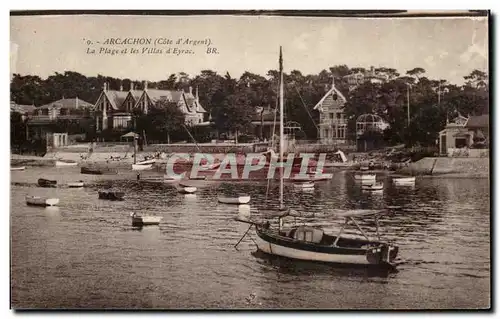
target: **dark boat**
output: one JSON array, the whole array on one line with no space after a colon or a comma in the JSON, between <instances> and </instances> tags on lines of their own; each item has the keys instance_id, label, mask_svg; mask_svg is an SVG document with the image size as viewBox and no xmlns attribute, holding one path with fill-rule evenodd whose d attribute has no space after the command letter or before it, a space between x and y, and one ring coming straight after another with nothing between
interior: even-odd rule
<instances>
[{"instance_id":1,"label":"dark boat","mask_svg":"<svg viewBox=\"0 0 500 319\"><path fill-rule=\"evenodd\" d=\"M82 167L81 170L81 174L101 175L114 175L118 173L117 170L118 169L96 167Z\"/></svg>"},{"instance_id":2,"label":"dark boat","mask_svg":"<svg viewBox=\"0 0 500 319\"><path fill-rule=\"evenodd\" d=\"M56 187L57 181L55 180L50 180L41 178L39 179L38 180L38 185L41 187Z\"/></svg>"},{"instance_id":3,"label":"dark boat","mask_svg":"<svg viewBox=\"0 0 500 319\"><path fill-rule=\"evenodd\" d=\"M101 199L111 200L120 201L124 200L124 192L111 190L101 190L97 192L99 193L98 198Z\"/></svg>"}]
</instances>

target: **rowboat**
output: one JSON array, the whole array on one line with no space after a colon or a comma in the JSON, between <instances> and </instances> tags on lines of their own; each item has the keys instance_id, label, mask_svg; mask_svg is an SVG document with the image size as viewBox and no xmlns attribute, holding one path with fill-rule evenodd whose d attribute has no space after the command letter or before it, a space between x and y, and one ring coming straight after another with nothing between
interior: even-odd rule
<instances>
[{"instance_id":1,"label":"rowboat","mask_svg":"<svg viewBox=\"0 0 500 319\"><path fill-rule=\"evenodd\" d=\"M41 178L39 179L38 180L38 185L41 187L56 187L57 181L55 180L50 180Z\"/></svg>"},{"instance_id":2,"label":"rowboat","mask_svg":"<svg viewBox=\"0 0 500 319\"><path fill-rule=\"evenodd\" d=\"M98 192L98 198L101 199L112 200L116 201L120 201L124 200L124 192L119 191L107 190L101 190L99 191Z\"/></svg>"},{"instance_id":3,"label":"rowboat","mask_svg":"<svg viewBox=\"0 0 500 319\"><path fill-rule=\"evenodd\" d=\"M369 169L369 167L367 166L361 166L360 169L360 171L368 171Z\"/></svg>"},{"instance_id":4,"label":"rowboat","mask_svg":"<svg viewBox=\"0 0 500 319\"><path fill-rule=\"evenodd\" d=\"M38 206L42 206L46 207L47 206L54 206L58 205L60 199L56 198L51 198L36 196L26 196L26 201L27 205Z\"/></svg>"},{"instance_id":5,"label":"rowboat","mask_svg":"<svg viewBox=\"0 0 500 319\"><path fill-rule=\"evenodd\" d=\"M101 175L114 175L118 173L117 169L110 168L104 167L82 167L81 170L81 174Z\"/></svg>"},{"instance_id":6,"label":"rowboat","mask_svg":"<svg viewBox=\"0 0 500 319\"><path fill-rule=\"evenodd\" d=\"M182 186L179 188L179 192L185 194L192 194L196 192L197 188L192 186L184 187L186 186Z\"/></svg>"},{"instance_id":7,"label":"rowboat","mask_svg":"<svg viewBox=\"0 0 500 319\"><path fill-rule=\"evenodd\" d=\"M362 190L369 191L378 191L383 190L383 183L373 183L375 184L366 185L362 185Z\"/></svg>"},{"instance_id":8,"label":"rowboat","mask_svg":"<svg viewBox=\"0 0 500 319\"><path fill-rule=\"evenodd\" d=\"M75 182L71 182L67 184L69 188L79 188L84 187L84 182L80 180L81 181Z\"/></svg>"},{"instance_id":9,"label":"rowboat","mask_svg":"<svg viewBox=\"0 0 500 319\"><path fill-rule=\"evenodd\" d=\"M189 180L205 180L207 179L206 176L197 176L193 177L190 177Z\"/></svg>"},{"instance_id":10,"label":"rowboat","mask_svg":"<svg viewBox=\"0 0 500 319\"><path fill-rule=\"evenodd\" d=\"M74 161L64 160L58 160L55 162L55 166L58 167L64 167L77 166L78 164L78 163Z\"/></svg>"},{"instance_id":11,"label":"rowboat","mask_svg":"<svg viewBox=\"0 0 500 319\"><path fill-rule=\"evenodd\" d=\"M219 197L218 200L220 203L227 204L234 204L238 205L242 204L246 204L250 202L251 198L250 196L240 196L236 197Z\"/></svg>"},{"instance_id":12,"label":"rowboat","mask_svg":"<svg viewBox=\"0 0 500 319\"><path fill-rule=\"evenodd\" d=\"M289 216L294 216L293 210L289 210L279 215L278 229L270 227L269 221L261 222L239 219L238 221L251 224L250 228L255 225L257 236L256 244L259 250L265 253L294 259L342 264L372 266L381 267L393 267L399 250L398 246L381 240L379 232L379 216L383 211L360 210L356 211L345 211L335 215L345 219L344 223L337 235L326 234L322 228L305 225L297 225L284 229L284 217ZM376 232L376 238L370 238L368 232L360 228L359 224L354 218L364 218L369 216L375 216ZM350 222L364 238L343 237L342 234ZM299 215L297 217L307 217Z\"/></svg>"},{"instance_id":13,"label":"rowboat","mask_svg":"<svg viewBox=\"0 0 500 319\"><path fill-rule=\"evenodd\" d=\"M132 164L132 170L135 171L139 171L148 170L152 169L152 165L154 164Z\"/></svg>"},{"instance_id":14,"label":"rowboat","mask_svg":"<svg viewBox=\"0 0 500 319\"><path fill-rule=\"evenodd\" d=\"M163 178L163 181L168 182L176 182L182 179L182 177L178 176L172 176L165 174Z\"/></svg>"},{"instance_id":15,"label":"rowboat","mask_svg":"<svg viewBox=\"0 0 500 319\"><path fill-rule=\"evenodd\" d=\"M163 217L147 215L140 215L135 212L131 214L132 222L132 226L140 226L155 225L159 225L159 224Z\"/></svg>"},{"instance_id":16,"label":"rowboat","mask_svg":"<svg viewBox=\"0 0 500 319\"><path fill-rule=\"evenodd\" d=\"M375 180L376 178L376 174L355 174L354 177L355 180Z\"/></svg>"},{"instance_id":17,"label":"rowboat","mask_svg":"<svg viewBox=\"0 0 500 319\"><path fill-rule=\"evenodd\" d=\"M136 165L147 165L151 164L151 165L156 163L156 159L149 159L151 160L146 160L139 162L136 163Z\"/></svg>"},{"instance_id":18,"label":"rowboat","mask_svg":"<svg viewBox=\"0 0 500 319\"><path fill-rule=\"evenodd\" d=\"M22 171L26 169L26 168L25 166L22 166L18 167L11 167L10 170L13 171Z\"/></svg>"},{"instance_id":19,"label":"rowboat","mask_svg":"<svg viewBox=\"0 0 500 319\"><path fill-rule=\"evenodd\" d=\"M304 182L300 183L295 183L293 184L294 188L301 189L311 189L315 186L313 182Z\"/></svg>"},{"instance_id":20,"label":"rowboat","mask_svg":"<svg viewBox=\"0 0 500 319\"><path fill-rule=\"evenodd\" d=\"M393 181L395 185L411 185L415 184L416 177L414 176L412 177L405 177L393 178Z\"/></svg>"}]
</instances>

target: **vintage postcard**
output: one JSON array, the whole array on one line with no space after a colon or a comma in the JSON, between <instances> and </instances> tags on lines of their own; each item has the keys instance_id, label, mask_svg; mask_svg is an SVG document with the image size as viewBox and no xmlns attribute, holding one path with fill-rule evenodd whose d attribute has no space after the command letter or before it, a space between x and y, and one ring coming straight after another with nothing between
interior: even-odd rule
<instances>
[{"instance_id":1,"label":"vintage postcard","mask_svg":"<svg viewBox=\"0 0 500 319\"><path fill-rule=\"evenodd\" d=\"M489 15L488 11L400 12L267 11L25 12L10 11L10 128L11 132L10 201L10 275L11 309L284 309L378 310L467 309L488 310L491 306L490 160Z\"/></svg>"}]
</instances>

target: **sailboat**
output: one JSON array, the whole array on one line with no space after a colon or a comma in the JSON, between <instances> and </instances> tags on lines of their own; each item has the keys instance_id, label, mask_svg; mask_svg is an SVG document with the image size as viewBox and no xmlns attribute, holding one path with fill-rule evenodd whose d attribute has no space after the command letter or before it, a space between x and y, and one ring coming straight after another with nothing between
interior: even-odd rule
<instances>
[{"instance_id":1,"label":"sailboat","mask_svg":"<svg viewBox=\"0 0 500 319\"><path fill-rule=\"evenodd\" d=\"M342 211L337 216L345 218L345 222L339 233L335 236L325 234L323 229L304 225L290 227L285 231L284 226L284 217L293 215L291 210L283 207L283 174L280 173L280 192L279 196L280 204L278 228L271 228L269 221L263 222L252 221L248 219L241 219L237 217L235 220L251 224L247 231L235 246L236 247L251 229L255 226L257 237L256 243L259 251L269 254L294 259L353 265L365 265L392 266L398 252L398 247L386 242L381 241L378 230L378 217L381 211ZM372 239L362 230L354 219L356 217L367 217L374 216L377 223L377 239ZM283 160L283 68L282 51L280 46L280 92L280 159ZM360 239L340 237L349 223L353 223L365 238Z\"/></svg>"}]
</instances>

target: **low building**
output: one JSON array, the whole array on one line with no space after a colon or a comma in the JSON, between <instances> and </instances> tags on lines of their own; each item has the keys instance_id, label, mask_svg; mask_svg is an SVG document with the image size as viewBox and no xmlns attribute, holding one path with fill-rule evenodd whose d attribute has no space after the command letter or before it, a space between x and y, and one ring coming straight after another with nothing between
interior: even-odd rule
<instances>
[{"instance_id":1,"label":"low building","mask_svg":"<svg viewBox=\"0 0 500 319\"><path fill-rule=\"evenodd\" d=\"M314 107L314 110L318 111L320 115L319 128L319 139L322 144L343 144L347 143L347 119L344 111L344 107L347 100L341 92L335 87L335 83L333 79L332 83L332 87Z\"/></svg>"},{"instance_id":2,"label":"low building","mask_svg":"<svg viewBox=\"0 0 500 319\"><path fill-rule=\"evenodd\" d=\"M33 114L36 109L37 108L33 105L24 105L18 104L12 101L10 103L10 110L12 113L16 113L20 114L23 121L25 121Z\"/></svg>"},{"instance_id":3,"label":"low building","mask_svg":"<svg viewBox=\"0 0 500 319\"><path fill-rule=\"evenodd\" d=\"M85 118L90 118L93 110L93 104L90 103L76 97L74 98L63 98L54 102L43 105L35 108L27 120L28 134L29 138L40 139L46 139L46 134L49 133L51 134L55 132L58 121L63 120L73 123L78 124Z\"/></svg>"},{"instance_id":4,"label":"low building","mask_svg":"<svg viewBox=\"0 0 500 319\"><path fill-rule=\"evenodd\" d=\"M488 148L489 144L489 116L487 113L486 115L472 116L468 118L460 115L446 124L445 128L439 132L439 151L441 156L460 157L475 157L485 152L474 150Z\"/></svg>"}]
</instances>

